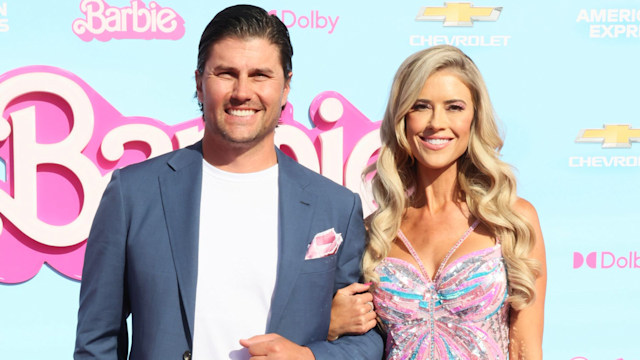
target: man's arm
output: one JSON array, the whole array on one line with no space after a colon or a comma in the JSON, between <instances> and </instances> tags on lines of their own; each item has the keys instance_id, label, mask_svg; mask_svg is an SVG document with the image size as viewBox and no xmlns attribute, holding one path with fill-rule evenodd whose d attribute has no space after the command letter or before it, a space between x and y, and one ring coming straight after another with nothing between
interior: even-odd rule
<instances>
[{"instance_id":1,"label":"man's arm","mask_svg":"<svg viewBox=\"0 0 640 360\"><path fill-rule=\"evenodd\" d=\"M126 319L129 313L125 282L125 266L126 222L118 170L116 170L104 194L94 220L87 243L80 294L80 302L74 359L126 359L128 350L128 341Z\"/></svg>"},{"instance_id":2,"label":"man's arm","mask_svg":"<svg viewBox=\"0 0 640 360\"><path fill-rule=\"evenodd\" d=\"M361 260L366 244L366 231L364 225L361 201L358 195L353 194L353 205L349 217L349 223L346 231L343 235L343 245L338 262L334 292L348 285L361 280ZM315 342L307 345L312 351L316 359L370 359L374 360L383 358L383 342L381 336L375 328L362 335L344 336L333 342L325 341Z\"/></svg>"},{"instance_id":3,"label":"man's arm","mask_svg":"<svg viewBox=\"0 0 640 360\"><path fill-rule=\"evenodd\" d=\"M320 360L324 359L333 360L339 359L348 360L359 359L374 360L381 359L383 354L383 343L380 334L374 329L362 335L346 336L332 342L326 340L318 341L301 346L280 335L271 333L240 340L240 344L248 349L252 356L258 358L266 356L272 359L315 359ZM360 279L360 264L365 245L366 237L363 221L361 201L358 196L354 194L346 230L342 228L343 241L337 261L334 284L334 293L339 289ZM325 340L327 334L323 334Z\"/></svg>"}]
</instances>

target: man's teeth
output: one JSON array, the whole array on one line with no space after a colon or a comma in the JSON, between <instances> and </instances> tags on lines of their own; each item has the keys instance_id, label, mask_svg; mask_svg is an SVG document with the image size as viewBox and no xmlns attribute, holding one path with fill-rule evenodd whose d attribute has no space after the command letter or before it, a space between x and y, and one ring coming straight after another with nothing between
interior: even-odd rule
<instances>
[{"instance_id":1,"label":"man's teeth","mask_svg":"<svg viewBox=\"0 0 640 360\"><path fill-rule=\"evenodd\" d=\"M232 109L228 110L228 112L230 115L237 116L250 116L254 114L256 112L253 110L245 110Z\"/></svg>"},{"instance_id":2,"label":"man's teeth","mask_svg":"<svg viewBox=\"0 0 640 360\"><path fill-rule=\"evenodd\" d=\"M447 143L451 140L449 139L426 139L426 142L430 144L437 145L439 145Z\"/></svg>"}]
</instances>

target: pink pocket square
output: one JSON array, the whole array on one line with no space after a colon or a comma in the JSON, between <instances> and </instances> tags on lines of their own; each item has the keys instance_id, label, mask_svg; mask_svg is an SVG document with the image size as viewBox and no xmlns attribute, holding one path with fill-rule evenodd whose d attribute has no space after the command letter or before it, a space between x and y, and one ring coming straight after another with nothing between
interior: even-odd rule
<instances>
[{"instance_id":1,"label":"pink pocket square","mask_svg":"<svg viewBox=\"0 0 640 360\"><path fill-rule=\"evenodd\" d=\"M312 241L308 247L308 250L305 257L305 260L315 259L324 257L335 254L343 240L341 234L335 232L334 227L325 231L319 233L315 235Z\"/></svg>"}]
</instances>

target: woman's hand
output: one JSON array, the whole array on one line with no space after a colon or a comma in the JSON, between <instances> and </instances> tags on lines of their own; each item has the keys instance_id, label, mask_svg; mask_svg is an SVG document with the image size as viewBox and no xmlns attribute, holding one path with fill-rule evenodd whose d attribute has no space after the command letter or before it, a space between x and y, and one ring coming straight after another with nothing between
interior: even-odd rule
<instances>
[{"instance_id":1,"label":"woman's hand","mask_svg":"<svg viewBox=\"0 0 640 360\"><path fill-rule=\"evenodd\" d=\"M331 320L330 327L327 340L333 341L346 334L364 334L369 330L376 326L376 314L374 310L373 299L372 294L368 292L371 284L354 283L337 291L332 303Z\"/></svg>"}]
</instances>

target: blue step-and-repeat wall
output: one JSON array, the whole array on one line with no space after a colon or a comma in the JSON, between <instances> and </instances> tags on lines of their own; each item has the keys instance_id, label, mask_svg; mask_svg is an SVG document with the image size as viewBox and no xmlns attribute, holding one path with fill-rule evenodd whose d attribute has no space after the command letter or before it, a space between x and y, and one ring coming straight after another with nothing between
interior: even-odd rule
<instances>
[{"instance_id":1,"label":"blue step-and-repeat wall","mask_svg":"<svg viewBox=\"0 0 640 360\"><path fill-rule=\"evenodd\" d=\"M378 129L396 67L411 53L440 43L459 46L476 62L484 76L506 139L502 157L516 168L520 195L536 205L545 237L549 275L545 315L544 358L571 360L640 360L640 241L640 188L640 68L640 1L549 1L479 0L475 2L418 0L395 1L256 1L254 2L282 19L290 31L294 48L292 89L276 141L295 153L301 163L362 194L366 212L371 210L371 200L358 175L379 146ZM203 134L195 95L194 74L199 36L211 17L232 1L130 0L0 0L0 359L69 359L73 351L82 264L88 228L107 180L114 169L193 143Z\"/></svg>"}]
</instances>

